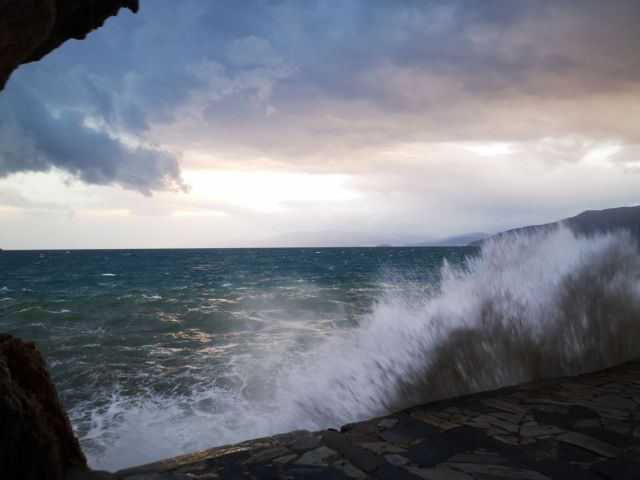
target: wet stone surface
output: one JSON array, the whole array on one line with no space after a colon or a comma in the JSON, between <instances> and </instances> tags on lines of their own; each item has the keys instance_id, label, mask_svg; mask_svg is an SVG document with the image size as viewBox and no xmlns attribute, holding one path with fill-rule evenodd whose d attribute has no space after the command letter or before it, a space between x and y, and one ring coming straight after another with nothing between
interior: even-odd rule
<instances>
[{"instance_id":1,"label":"wet stone surface","mask_svg":"<svg viewBox=\"0 0 640 480\"><path fill-rule=\"evenodd\" d=\"M640 478L640 360L604 371L540 384L515 387L432 403L383 417L344 426L340 431L330 430L315 432L300 431L208 450L118 472L109 477L116 480L308 479L403 479L452 480L516 479L533 480L576 478L613 480Z\"/></svg>"}]
</instances>

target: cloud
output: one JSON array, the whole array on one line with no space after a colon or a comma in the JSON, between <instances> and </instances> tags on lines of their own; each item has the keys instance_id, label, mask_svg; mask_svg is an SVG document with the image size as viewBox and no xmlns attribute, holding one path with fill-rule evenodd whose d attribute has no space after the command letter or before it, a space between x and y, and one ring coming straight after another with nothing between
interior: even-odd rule
<instances>
[{"instance_id":1,"label":"cloud","mask_svg":"<svg viewBox=\"0 0 640 480\"><path fill-rule=\"evenodd\" d=\"M0 206L15 208L26 211L40 213L51 213L58 214L63 213L70 217L73 216L74 212L70 207L53 202L41 202L29 200L20 192L14 189L0 186Z\"/></svg>"},{"instance_id":2,"label":"cloud","mask_svg":"<svg viewBox=\"0 0 640 480\"><path fill-rule=\"evenodd\" d=\"M169 33L172 67L169 77L178 77L190 68L192 79L167 89L140 88L149 117L166 93L174 117L156 117L151 130L173 148L206 150L237 163L251 163L258 157L271 159L273 165L294 169L352 170L373 152L412 142L536 140L570 135L637 143L638 134L633 121L640 92L640 65L634 52L640 38L636 25L640 12L637 2L622 1L615 8L598 2L423 1L372 1L336 2L247 2L240 6L229 1L192 7L196 21L181 10L178 25L189 25L182 58L176 58L178 28ZM148 22L157 21L159 31L171 30L161 24L170 16L149 11ZM141 86L154 85L151 73L146 73ZM140 36L138 46L153 47Z\"/></svg>"},{"instance_id":3,"label":"cloud","mask_svg":"<svg viewBox=\"0 0 640 480\"><path fill-rule=\"evenodd\" d=\"M160 149L141 145L129 145L106 130L91 124L86 113L76 108L63 108L56 112L50 110L47 105L29 90L15 87L10 96L0 98L0 110L2 114L0 121L0 177L23 171L40 172L58 168L87 183L103 185L116 184L148 195L153 191L186 188L181 178L178 160L174 155ZM108 118L103 114L102 119Z\"/></svg>"},{"instance_id":4,"label":"cloud","mask_svg":"<svg viewBox=\"0 0 640 480\"><path fill-rule=\"evenodd\" d=\"M254 36L250 36L245 38L233 40L229 45L226 52L227 56L234 64L241 65L267 65L281 62L268 41Z\"/></svg>"},{"instance_id":5,"label":"cloud","mask_svg":"<svg viewBox=\"0 0 640 480\"><path fill-rule=\"evenodd\" d=\"M305 171L356 172L371 168L392 169L398 159L384 152L396 151L402 144L456 142L540 142L539 155L548 139L579 138L591 141L637 145L640 139L635 120L640 92L640 62L638 58L640 4L633 0L621 0L614 5L593 0L518 2L503 0L371 0L304 2L289 0L274 1L218 2L156 0L142 5L139 15L123 15L81 42L71 42L39 63L21 67L0 99L0 132L3 136L0 175L21 171L42 171L55 166L89 183L113 183L145 193L182 187L180 151L195 150L209 153L210 167L261 163L276 168ZM546 163L580 161L583 147L554 145ZM629 159L616 163L632 172Z\"/></svg>"}]
</instances>

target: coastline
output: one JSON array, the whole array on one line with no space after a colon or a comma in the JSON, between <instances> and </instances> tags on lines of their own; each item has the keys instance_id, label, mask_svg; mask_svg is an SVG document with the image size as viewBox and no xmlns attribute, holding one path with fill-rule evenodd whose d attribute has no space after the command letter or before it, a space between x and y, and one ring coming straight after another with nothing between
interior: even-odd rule
<instances>
[{"instance_id":1,"label":"coastline","mask_svg":"<svg viewBox=\"0 0 640 480\"><path fill-rule=\"evenodd\" d=\"M640 478L640 359L603 370L578 376L524 384L435 402L411 408L389 415L343 426L340 430L298 431L205 450L115 472L71 472L64 478L71 480L104 478L121 480L247 478L327 478L378 478L468 479L479 478Z\"/></svg>"}]
</instances>

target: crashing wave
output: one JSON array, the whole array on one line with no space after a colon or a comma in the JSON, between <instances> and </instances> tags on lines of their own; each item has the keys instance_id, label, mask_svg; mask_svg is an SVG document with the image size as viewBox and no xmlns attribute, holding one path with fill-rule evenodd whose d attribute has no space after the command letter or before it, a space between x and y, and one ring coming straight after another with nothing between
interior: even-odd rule
<instances>
[{"instance_id":1,"label":"crashing wave","mask_svg":"<svg viewBox=\"0 0 640 480\"><path fill-rule=\"evenodd\" d=\"M406 278L399 281L403 288L391 285L374 306L373 311L353 330L336 329L324 342L306 352L288 353L286 345L274 345L275 362L250 361L251 355L228 363L229 388L204 384L186 393L165 395L151 393L129 397L122 392L114 393L110 404L97 410L82 404L70 412L74 423L89 424L80 437L93 467L116 469L198 449L301 428L320 429L376 416L414 404L544 378L556 377L596 370L640 356L640 254L631 236L623 231L589 237L577 236L565 227L550 230L504 236L488 242L459 269L443 264L439 286L415 283L408 289Z\"/></svg>"}]
</instances>

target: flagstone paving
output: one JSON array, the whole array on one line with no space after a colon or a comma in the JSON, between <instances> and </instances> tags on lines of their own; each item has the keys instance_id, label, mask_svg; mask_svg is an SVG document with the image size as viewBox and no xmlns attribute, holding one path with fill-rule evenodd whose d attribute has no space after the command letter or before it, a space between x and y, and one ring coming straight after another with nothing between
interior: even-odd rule
<instances>
[{"instance_id":1,"label":"flagstone paving","mask_svg":"<svg viewBox=\"0 0 640 480\"><path fill-rule=\"evenodd\" d=\"M532 480L555 479L640 479L640 360L603 371L576 377L514 387L437 402L409 409L384 417L346 425L340 429L314 432L299 431L212 449L118 472L112 478L123 480L301 479L386 479L466 480L513 479Z\"/></svg>"}]
</instances>

